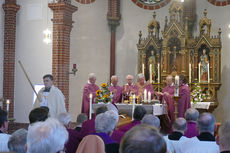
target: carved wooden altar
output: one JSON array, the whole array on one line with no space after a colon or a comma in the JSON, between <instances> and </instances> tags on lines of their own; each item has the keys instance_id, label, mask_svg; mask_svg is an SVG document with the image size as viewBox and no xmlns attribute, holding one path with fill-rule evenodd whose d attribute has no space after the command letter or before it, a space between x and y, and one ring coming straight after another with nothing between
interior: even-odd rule
<instances>
[{"instance_id":1,"label":"carved wooden altar","mask_svg":"<svg viewBox=\"0 0 230 153\"><path fill-rule=\"evenodd\" d=\"M214 110L218 106L217 91L220 88L221 82L221 28L216 36L211 36L211 20L207 18L207 9L204 10L204 16L199 23L199 35L195 37L193 35L189 30L188 23L188 18L183 16L183 6L181 2L174 1L169 9L170 18L165 17L165 24L162 33L162 38L160 38L160 23L156 19L156 12L153 13L153 18L148 25L148 36L143 39L141 30L139 33L139 40L137 45L138 53L138 73L144 73L146 80L149 80L150 76L149 72L150 64L154 65L152 69L153 70L152 75L154 90L161 90L165 85L166 76L170 74L174 76L182 74L185 75L190 84L191 91L196 83L200 83L203 92L209 96L204 101L213 101L214 103L210 108ZM160 65L158 73L158 64Z\"/></svg>"}]
</instances>

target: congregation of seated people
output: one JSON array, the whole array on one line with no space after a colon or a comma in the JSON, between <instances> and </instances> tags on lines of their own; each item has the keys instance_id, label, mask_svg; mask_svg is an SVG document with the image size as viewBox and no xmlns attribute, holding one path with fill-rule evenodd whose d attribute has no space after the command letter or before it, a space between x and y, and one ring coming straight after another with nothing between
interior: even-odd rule
<instances>
[{"instance_id":1,"label":"congregation of seated people","mask_svg":"<svg viewBox=\"0 0 230 153\"><path fill-rule=\"evenodd\" d=\"M215 125L215 119L213 115L209 113L204 113L200 114L196 109L192 108L188 109L185 113L185 118L180 117L175 120L172 126L172 132L167 135L160 134L161 128L160 120L156 115L148 114L144 107L138 106L134 109L133 120L129 123L118 127L119 115L117 111L112 110L105 105L98 108L97 109L93 118L89 120L86 114L79 114L77 118L77 123L75 127L71 126L71 116L67 113L60 113L57 118L53 118L49 117L49 109L42 107L36 108L31 111L28 118L30 122L28 129L19 129L11 134L8 134L8 115L4 110L0 110L0 152L31 153L230 153L230 121L221 124L216 139L214 135Z\"/></svg>"}]
</instances>

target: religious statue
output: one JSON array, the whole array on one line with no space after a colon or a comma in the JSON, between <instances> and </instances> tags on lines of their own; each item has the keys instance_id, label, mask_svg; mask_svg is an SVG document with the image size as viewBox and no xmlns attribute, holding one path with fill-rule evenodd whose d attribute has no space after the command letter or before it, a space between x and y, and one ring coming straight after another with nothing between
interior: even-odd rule
<instances>
[{"instance_id":1,"label":"religious statue","mask_svg":"<svg viewBox=\"0 0 230 153\"><path fill-rule=\"evenodd\" d=\"M201 82L205 82L208 81L208 62L209 64L208 56L205 49L203 49L202 55L200 57L200 70L201 68L200 73L200 78Z\"/></svg>"},{"instance_id":2,"label":"religious statue","mask_svg":"<svg viewBox=\"0 0 230 153\"><path fill-rule=\"evenodd\" d=\"M152 49L150 57L148 58L148 66L150 66L150 63L152 66L151 66L151 72L149 68L149 74L152 75L153 81L155 81L155 76L156 76L156 66L155 65L156 65L156 59L155 59L154 51ZM150 74L152 72L152 74Z\"/></svg>"},{"instance_id":3,"label":"religious statue","mask_svg":"<svg viewBox=\"0 0 230 153\"><path fill-rule=\"evenodd\" d=\"M172 70L175 71L176 71L176 65L177 55L176 46L174 46L172 50L171 57L170 61L171 59L170 63L172 64Z\"/></svg>"}]
</instances>

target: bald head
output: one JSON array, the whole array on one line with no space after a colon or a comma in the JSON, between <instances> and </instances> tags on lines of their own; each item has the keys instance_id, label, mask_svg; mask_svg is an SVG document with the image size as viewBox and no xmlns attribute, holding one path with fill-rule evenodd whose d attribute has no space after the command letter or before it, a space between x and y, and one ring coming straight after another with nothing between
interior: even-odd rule
<instances>
[{"instance_id":1,"label":"bald head","mask_svg":"<svg viewBox=\"0 0 230 153\"><path fill-rule=\"evenodd\" d=\"M115 75L114 74L111 78L111 82L115 87L117 85L118 81L118 77Z\"/></svg>"},{"instance_id":2,"label":"bald head","mask_svg":"<svg viewBox=\"0 0 230 153\"><path fill-rule=\"evenodd\" d=\"M134 77L131 75L127 75L126 78L128 84L131 85L133 82Z\"/></svg>"},{"instance_id":3,"label":"bald head","mask_svg":"<svg viewBox=\"0 0 230 153\"><path fill-rule=\"evenodd\" d=\"M174 131L175 131L179 132L184 133L184 131L185 131L187 127L187 123L185 119L183 118L177 118L174 122L173 127Z\"/></svg>"},{"instance_id":4,"label":"bald head","mask_svg":"<svg viewBox=\"0 0 230 153\"><path fill-rule=\"evenodd\" d=\"M173 82L173 78L172 75L168 75L166 78L166 82L167 86L171 86Z\"/></svg>"}]
</instances>

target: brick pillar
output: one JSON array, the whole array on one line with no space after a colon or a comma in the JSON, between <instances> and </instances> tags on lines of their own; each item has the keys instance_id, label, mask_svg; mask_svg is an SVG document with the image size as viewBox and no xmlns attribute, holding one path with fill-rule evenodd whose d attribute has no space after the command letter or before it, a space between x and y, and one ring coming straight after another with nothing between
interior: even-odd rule
<instances>
[{"instance_id":1,"label":"brick pillar","mask_svg":"<svg viewBox=\"0 0 230 153\"><path fill-rule=\"evenodd\" d=\"M6 99L10 99L9 113L9 117L11 118L14 117L14 80L15 74L14 76L15 68L15 48L16 28L16 14L20 7L20 6L16 4L16 0L5 0L5 4L2 5L3 8L5 13L4 33L4 53L3 78L3 97L6 101ZM6 111L6 106L4 101L3 106L3 107Z\"/></svg>"},{"instance_id":2,"label":"brick pillar","mask_svg":"<svg viewBox=\"0 0 230 153\"><path fill-rule=\"evenodd\" d=\"M115 74L115 53L116 37L116 28L119 24L120 18L121 18L120 11L120 0L108 0L108 10L107 17L108 23L111 28L111 32L110 49L110 77Z\"/></svg>"},{"instance_id":3,"label":"brick pillar","mask_svg":"<svg viewBox=\"0 0 230 153\"><path fill-rule=\"evenodd\" d=\"M66 107L67 111L69 108L69 76L68 71L69 73L70 49L70 34L72 27L72 15L76 10L77 12L77 7L71 5L71 1L64 0L60 0L56 3L51 3L47 6L53 10L53 38L52 59L52 74L54 78L54 83L63 93L65 97Z\"/></svg>"}]
</instances>

